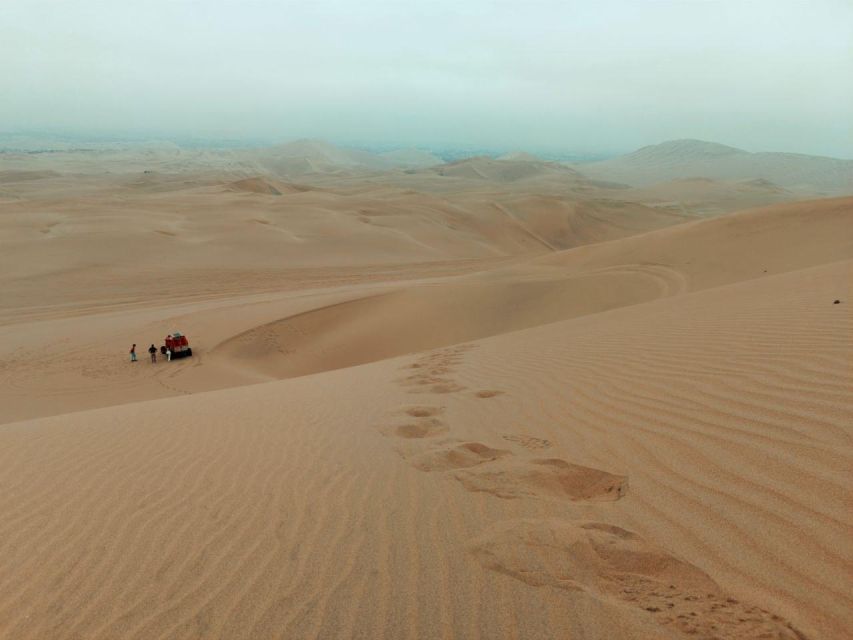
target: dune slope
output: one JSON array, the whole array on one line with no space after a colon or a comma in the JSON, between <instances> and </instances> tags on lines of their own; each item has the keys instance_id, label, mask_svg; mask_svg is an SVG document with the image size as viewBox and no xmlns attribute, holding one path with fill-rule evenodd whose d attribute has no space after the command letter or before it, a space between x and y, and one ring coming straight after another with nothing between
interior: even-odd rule
<instances>
[{"instance_id":1,"label":"dune slope","mask_svg":"<svg viewBox=\"0 0 853 640\"><path fill-rule=\"evenodd\" d=\"M704 634L722 638L844 638L851 622L849 490L853 318L847 304L831 304L850 285L850 260L611 311L383 362L291 380L4 425L0 431L0 636L19 638L367 637L680 638Z\"/></svg>"},{"instance_id":2,"label":"dune slope","mask_svg":"<svg viewBox=\"0 0 853 640\"><path fill-rule=\"evenodd\" d=\"M437 283L346 302L270 322L229 339L214 350L213 359L275 377L288 377L348 366L653 300L834 261L853 255L853 199L847 198L769 207L550 254L528 262L446 283ZM809 242L799 241L807 226Z\"/></svg>"}]
</instances>

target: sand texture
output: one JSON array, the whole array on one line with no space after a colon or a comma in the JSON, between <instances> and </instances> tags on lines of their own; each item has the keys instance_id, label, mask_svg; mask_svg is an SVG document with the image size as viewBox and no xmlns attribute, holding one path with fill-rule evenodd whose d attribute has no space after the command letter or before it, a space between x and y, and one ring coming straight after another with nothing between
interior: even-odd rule
<instances>
[{"instance_id":1,"label":"sand texture","mask_svg":"<svg viewBox=\"0 0 853 640\"><path fill-rule=\"evenodd\" d=\"M239 159L239 168L176 172L167 156L151 174L127 160L127 171L104 175L60 157L0 169L0 578L0 639L364 638L845 640L853 626L853 438L853 198L762 201L702 182L696 202L720 197L713 216L656 205L648 194L621 201L574 169L522 155L445 164L416 151L369 158L305 143ZM177 328L189 336L195 356L170 363L145 361L145 348ZM141 361L130 364L126 352L136 341Z\"/></svg>"}]
</instances>

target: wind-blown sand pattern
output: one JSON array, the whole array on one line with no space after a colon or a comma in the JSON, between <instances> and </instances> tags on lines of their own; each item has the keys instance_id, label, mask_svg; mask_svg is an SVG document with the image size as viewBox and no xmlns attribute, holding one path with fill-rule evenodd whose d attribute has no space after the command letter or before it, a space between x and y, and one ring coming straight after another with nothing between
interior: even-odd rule
<instances>
[{"instance_id":1,"label":"wind-blown sand pattern","mask_svg":"<svg viewBox=\"0 0 853 640\"><path fill-rule=\"evenodd\" d=\"M565 590L587 592L598 598L613 598L624 606L648 612L663 627L690 636L721 638L772 638L800 640L805 636L781 617L726 596L705 573L627 530L603 523L589 522L534 521L511 521L477 539L472 546L473 553L488 568L516 578L532 586L547 586Z\"/></svg>"},{"instance_id":2,"label":"wind-blown sand pattern","mask_svg":"<svg viewBox=\"0 0 853 640\"><path fill-rule=\"evenodd\" d=\"M608 638L845 639L853 625L851 470L853 466L853 199L843 198L782 204L668 226L658 217L600 241L564 249L553 209L538 220L513 200L560 179L586 184L569 169L518 158L390 174L382 191L362 175L286 180L286 173L214 176L185 189L175 177L147 174L125 181L123 208L152 207L160 216L106 215L114 183L93 196L94 179L47 173L4 175L3 229L18 229L0 274L0 638L285 638ZM126 362L131 342L144 347L177 328L189 335L195 357L170 363ZM108 244L91 248L102 263L68 265L95 227ZM143 236L147 243L180 243L185 253L154 251L160 266L134 243ZM48 207L33 185L45 181L69 186ZM351 224L372 229L343 243L334 235ZM401 195L397 182L421 179L423 191ZM193 212L199 198L209 200L216 222ZM296 173L297 155L270 158ZM294 249L273 266L263 266L285 245ZM326 252L326 264L304 262ZM322 166L324 155L301 160Z\"/></svg>"}]
</instances>

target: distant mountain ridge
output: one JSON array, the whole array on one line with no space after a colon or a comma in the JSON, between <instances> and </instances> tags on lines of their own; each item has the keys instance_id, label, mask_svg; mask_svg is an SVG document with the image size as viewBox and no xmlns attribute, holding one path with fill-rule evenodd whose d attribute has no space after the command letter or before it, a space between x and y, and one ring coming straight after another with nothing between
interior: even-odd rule
<instances>
[{"instance_id":1,"label":"distant mountain ridge","mask_svg":"<svg viewBox=\"0 0 853 640\"><path fill-rule=\"evenodd\" d=\"M712 142L690 139L681 139L643 147L631 153L611 159L575 166L584 174L594 178L641 186L681 179L701 177L717 180L765 180L786 188L819 195L837 195L853 193L853 160L849 160L782 152L753 152Z\"/></svg>"},{"instance_id":2,"label":"distant mountain ridge","mask_svg":"<svg viewBox=\"0 0 853 640\"><path fill-rule=\"evenodd\" d=\"M518 150L499 156L483 155L446 162L427 150L407 148L378 151L343 147L321 140L303 139L267 147L235 149L185 149L170 143L152 143L111 149L59 150L34 153L0 153L4 170L63 171L67 166L86 173L106 171L185 173L190 172L230 171L236 177L264 176L275 179L301 180L308 176L349 177L383 174L390 176L427 173L434 176L500 183L523 182L527 188L540 184L582 185L586 188L615 189L633 187L643 188L685 179L737 183L764 181L791 193L790 198L853 195L853 160L777 152L753 152L717 143L689 139L669 141L644 147L623 156L587 163L554 162Z\"/></svg>"},{"instance_id":3,"label":"distant mountain ridge","mask_svg":"<svg viewBox=\"0 0 853 640\"><path fill-rule=\"evenodd\" d=\"M323 140L302 139L249 152L246 154L257 158L261 164L282 174L326 173L344 169L355 170L384 171L396 168L424 168L443 162L440 158L429 153L415 149L400 149L379 153L358 149L337 146Z\"/></svg>"},{"instance_id":4,"label":"distant mountain ridge","mask_svg":"<svg viewBox=\"0 0 853 640\"><path fill-rule=\"evenodd\" d=\"M553 177L572 181L585 180L575 169L559 163L547 162L531 156L532 160L527 159L493 158L481 156L457 161L430 168L429 170L441 176L504 183Z\"/></svg>"},{"instance_id":5,"label":"distant mountain ridge","mask_svg":"<svg viewBox=\"0 0 853 640\"><path fill-rule=\"evenodd\" d=\"M693 139L677 139L643 147L627 155L634 158L648 157L664 157L669 156L674 158L697 157L722 157L736 155L749 154L745 150L718 143Z\"/></svg>"}]
</instances>

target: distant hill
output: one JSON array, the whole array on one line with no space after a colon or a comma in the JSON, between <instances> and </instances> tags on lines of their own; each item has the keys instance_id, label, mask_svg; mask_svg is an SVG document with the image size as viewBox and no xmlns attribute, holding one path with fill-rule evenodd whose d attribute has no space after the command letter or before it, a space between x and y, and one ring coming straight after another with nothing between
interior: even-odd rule
<instances>
[{"instance_id":1,"label":"distant hill","mask_svg":"<svg viewBox=\"0 0 853 640\"><path fill-rule=\"evenodd\" d=\"M363 150L337 146L322 140L300 140L253 151L247 155L255 158L263 166L279 174L292 175L315 173L329 173L344 170L360 172L365 171L384 171L399 168L424 168L443 163L440 158L430 153L415 149L401 149L378 153Z\"/></svg>"},{"instance_id":2,"label":"distant hill","mask_svg":"<svg viewBox=\"0 0 853 640\"><path fill-rule=\"evenodd\" d=\"M583 174L596 179L620 182L636 186L641 186L681 179L701 177L717 180L765 180L784 188L819 195L853 194L853 160L847 160L791 153L765 152L754 153L721 144L697 140L686 139L670 141L642 148L629 154L598 162L575 165Z\"/></svg>"},{"instance_id":3,"label":"distant hill","mask_svg":"<svg viewBox=\"0 0 853 640\"><path fill-rule=\"evenodd\" d=\"M248 155L258 160L261 164L277 173L286 175L329 172L341 169L383 169L387 164L377 156L369 152L353 149L346 149L321 140L299 140L252 151Z\"/></svg>"},{"instance_id":4,"label":"distant hill","mask_svg":"<svg viewBox=\"0 0 853 640\"><path fill-rule=\"evenodd\" d=\"M575 180L583 179L575 169L557 163L547 162L537 159L532 160L516 159L495 159L487 157L475 157L439 166L431 170L442 176L504 183L552 177Z\"/></svg>"}]
</instances>

